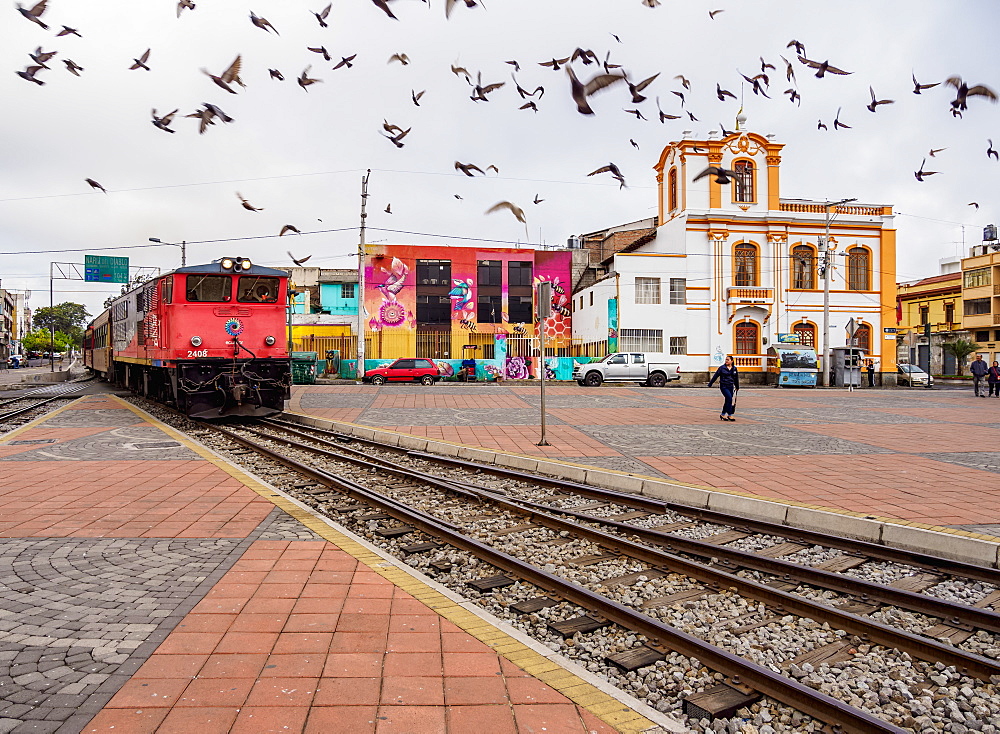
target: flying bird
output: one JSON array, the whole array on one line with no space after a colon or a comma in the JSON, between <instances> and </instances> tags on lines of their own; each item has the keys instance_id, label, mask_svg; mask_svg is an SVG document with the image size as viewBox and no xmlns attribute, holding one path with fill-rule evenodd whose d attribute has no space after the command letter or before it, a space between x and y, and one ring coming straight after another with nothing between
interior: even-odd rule
<instances>
[{"instance_id":1,"label":"flying bird","mask_svg":"<svg viewBox=\"0 0 1000 734\"><path fill-rule=\"evenodd\" d=\"M781 56L780 57L786 66L786 79L790 82L794 82L795 77L794 68L792 64L785 57Z\"/></svg>"},{"instance_id":2,"label":"flying bird","mask_svg":"<svg viewBox=\"0 0 1000 734\"><path fill-rule=\"evenodd\" d=\"M634 85L626 77L625 80L628 87L632 95L632 100L633 104L639 104L647 98L639 93L643 90L659 76L659 72L650 77Z\"/></svg>"},{"instance_id":3,"label":"flying bird","mask_svg":"<svg viewBox=\"0 0 1000 734\"><path fill-rule=\"evenodd\" d=\"M79 76L79 72L84 70L83 68L70 59L66 58L68 59L63 59L63 62L66 66L67 70L77 76Z\"/></svg>"},{"instance_id":4,"label":"flying bird","mask_svg":"<svg viewBox=\"0 0 1000 734\"><path fill-rule=\"evenodd\" d=\"M203 134L209 125L214 125L214 118L219 118L225 123L233 122L233 119L227 115L216 105L209 103L203 103L203 109L197 110L195 112L185 116L186 117L199 119L199 134Z\"/></svg>"},{"instance_id":5,"label":"flying bird","mask_svg":"<svg viewBox=\"0 0 1000 734\"><path fill-rule=\"evenodd\" d=\"M699 121L697 117L691 112L690 111L686 111L686 113L690 121L695 122Z\"/></svg>"},{"instance_id":6,"label":"flying bird","mask_svg":"<svg viewBox=\"0 0 1000 734\"><path fill-rule=\"evenodd\" d=\"M647 120L642 114L640 110L636 109L626 109L625 112L635 115L638 120Z\"/></svg>"},{"instance_id":7,"label":"flying bird","mask_svg":"<svg viewBox=\"0 0 1000 734\"><path fill-rule=\"evenodd\" d=\"M202 72L211 78L216 85L230 93L237 94L235 90L228 85L235 83L245 88L245 85L240 78L239 75L241 64L241 57L239 54L226 70L221 75L217 76L212 74L205 69L201 69Z\"/></svg>"},{"instance_id":8,"label":"flying bird","mask_svg":"<svg viewBox=\"0 0 1000 734\"><path fill-rule=\"evenodd\" d=\"M799 107L801 104L801 95L793 88L789 88L782 93L784 94L788 94L790 102L796 103Z\"/></svg>"},{"instance_id":9,"label":"flying bird","mask_svg":"<svg viewBox=\"0 0 1000 734\"><path fill-rule=\"evenodd\" d=\"M63 25L61 30L56 34L57 37L62 36L71 35L75 35L78 37L82 37L80 33L76 29Z\"/></svg>"},{"instance_id":10,"label":"flying bird","mask_svg":"<svg viewBox=\"0 0 1000 734\"><path fill-rule=\"evenodd\" d=\"M911 72L911 76L914 86L913 93L918 95L921 94L922 90L932 88L937 86L941 83L939 82L928 84L921 84L916 80L915 73Z\"/></svg>"},{"instance_id":11,"label":"flying bird","mask_svg":"<svg viewBox=\"0 0 1000 734\"><path fill-rule=\"evenodd\" d=\"M715 16L720 13L725 11L723 10L725 9L719 9L712 11L708 11L709 17L714 20Z\"/></svg>"},{"instance_id":12,"label":"flying bird","mask_svg":"<svg viewBox=\"0 0 1000 734\"><path fill-rule=\"evenodd\" d=\"M453 74L457 75L464 75L467 81L470 80L471 76L467 69L463 67L458 67L453 64L450 67Z\"/></svg>"},{"instance_id":13,"label":"flying bird","mask_svg":"<svg viewBox=\"0 0 1000 734\"><path fill-rule=\"evenodd\" d=\"M391 203L388 203L384 211L388 214L392 214L391 209Z\"/></svg>"},{"instance_id":14,"label":"flying bird","mask_svg":"<svg viewBox=\"0 0 1000 734\"><path fill-rule=\"evenodd\" d=\"M484 171L474 164L470 163L466 164L456 161L454 165L455 169L463 172L467 176L472 177L475 175L471 172L474 170L484 175L486 175Z\"/></svg>"},{"instance_id":15,"label":"flying bird","mask_svg":"<svg viewBox=\"0 0 1000 734\"><path fill-rule=\"evenodd\" d=\"M46 11L46 6L47 0L42 0L28 10L23 7L17 2L17 9L20 14L29 20L35 23L45 30L48 30L48 26L40 20L41 15Z\"/></svg>"},{"instance_id":16,"label":"flying bird","mask_svg":"<svg viewBox=\"0 0 1000 734\"><path fill-rule=\"evenodd\" d=\"M269 69L269 74L271 78L280 81L284 81L283 74L279 70L273 69Z\"/></svg>"},{"instance_id":17,"label":"flying bird","mask_svg":"<svg viewBox=\"0 0 1000 734\"><path fill-rule=\"evenodd\" d=\"M726 96L736 99L736 95L729 91L721 88L720 84L717 83L717 90L716 90L718 101L725 101Z\"/></svg>"},{"instance_id":18,"label":"flying bird","mask_svg":"<svg viewBox=\"0 0 1000 734\"><path fill-rule=\"evenodd\" d=\"M529 101L522 105L517 109L521 110L530 109L537 113L538 109L537 104L533 101Z\"/></svg>"},{"instance_id":19,"label":"flying bird","mask_svg":"<svg viewBox=\"0 0 1000 734\"><path fill-rule=\"evenodd\" d=\"M492 170L494 171L496 175L499 175L499 170L497 166L492 164L487 167L486 171Z\"/></svg>"},{"instance_id":20,"label":"flying bird","mask_svg":"<svg viewBox=\"0 0 1000 734\"><path fill-rule=\"evenodd\" d=\"M474 91L470 98L474 101L489 101L486 95L500 88L506 84L506 82L491 83L484 86L481 81L481 73L477 73L477 82L473 87Z\"/></svg>"},{"instance_id":21,"label":"flying bird","mask_svg":"<svg viewBox=\"0 0 1000 734\"><path fill-rule=\"evenodd\" d=\"M353 64L353 60L356 58L357 54L354 54L348 57L342 57L341 61L336 64L333 68L333 70L343 67L352 68Z\"/></svg>"},{"instance_id":22,"label":"flying bird","mask_svg":"<svg viewBox=\"0 0 1000 734\"><path fill-rule=\"evenodd\" d=\"M923 182L925 176L935 175L939 172L927 171L923 170L926 160L924 159L919 170L914 173L915 177L918 181Z\"/></svg>"},{"instance_id":23,"label":"flying bird","mask_svg":"<svg viewBox=\"0 0 1000 734\"><path fill-rule=\"evenodd\" d=\"M851 126L848 125L839 121L839 115L841 111L841 108L838 108L837 114L833 123L835 131L839 128L851 129Z\"/></svg>"},{"instance_id":24,"label":"flying bird","mask_svg":"<svg viewBox=\"0 0 1000 734\"><path fill-rule=\"evenodd\" d=\"M311 255L307 255L306 257L302 258L296 258L290 251L286 251L288 255L295 265L300 267L312 257ZM283 234L290 228L297 233L299 231L290 225L285 225L282 229L281 235Z\"/></svg>"},{"instance_id":25,"label":"flying bird","mask_svg":"<svg viewBox=\"0 0 1000 734\"><path fill-rule=\"evenodd\" d=\"M739 174L732 170L726 169L720 166L709 166L691 180L696 181L704 177L711 175L715 176L715 182L719 184L726 184L730 183L732 179L737 178Z\"/></svg>"},{"instance_id":26,"label":"flying bird","mask_svg":"<svg viewBox=\"0 0 1000 734\"><path fill-rule=\"evenodd\" d=\"M294 226L290 224L285 224L287 225L283 225L279 233L279 236L282 236L289 232L300 234L302 233ZM304 262L309 259L311 255L298 261L297 260L297 264Z\"/></svg>"},{"instance_id":27,"label":"flying bird","mask_svg":"<svg viewBox=\"0 0 1000 734\"><path fill-rule=\"evenodd\" d=\"M462 200L463 198L463 197L457 194L452 195L458 200Z\"/></svg>"},{"instance_id":28,"label":"flying bird","mask_svg":"<svg viewBox=\"0 0 1000 734\"><path fill-rule=\"evenodd\" d=\"M246 199L238 192L236 192L236 196L240 199L242 207L248 211L255 212L261 211L264 209L255 207Z\"/></svg>"},{"instance_id":29,"label":"flying bird","mask_svg":"<svg viewBox=\"0 0 1000 734\"><path fill-rule=\"evenodd\" d=\"M838 75L848 75L853 73L832 66L828 60L821 62L814 61L800 55L798 58L801 63L811 68L817 69L816 78L824 78L825 73L830 73Z\"/></svg>"},{"instance_id":30,"label":"flying bird","mask_svg":"<svg viewBox=\"0 0 1000 734\"><path fill-rule=\"evenodd\" d=\"M169 128L169 126L172 122L173 118L177 113L177 109L163 116L158 116L155 107L151 113L152 119L151 121L154 126L168 133L175 133L176 131Z\"/></svg>"},{"instance_id":31,"label":"flying bird","mask_svg":"<svg viewBox=\"0 0 1000 734\"><path fill-rule=\"evenodd\" d=\"M35 75L45 67L38 65L32 65L34 66L29 66L23 71L15 71L16 74L26 80L34 83L40 86L44 86L45 82L39 79L37 79Z\"/></svg>"},{"instance_id":32,"label":"flying bird","mask_svg":"<svg viewBox=\"0 0 1000 734\"><path fill-rule=\"evenodd\" d=\"M325 46L321 46L319 47L307 47L307 50L312 52L321 54L325 61L331 61L331 58L328 52L325 48Z\"/></svg>"},{"instance_id":33,"label":"flying bird","mask_svg":"<svg viewBox=\"0 0 1000 734\"><path fill-rule=\"evenodd\" d=\"M681 119L681 116L675 115L671 115L663 112L660 106L659 96L658 98L657 96L656 101L658 112L659 120L662 124L667 119L673 120L677 119Z\"/></svg>"},{"instance_id":34,"label":"flying bird","mask_svg":"<svg viewBox=\"0 0 1000 734\"><path fill-rule=\"evenodd\" d=\"M874 113L879 105L893 104L895 100L877 100L874 92L872 87L870 85L869 90L871 98L871 103L866 107L870 112Z\"/></svg>"},{"instance_id":35,"label":"flying bird","mask_svg":"<svg viewBox=\"0 0 1000 734\"><path fill-rule=\"evenodd\" d=\"M536 193L535 198L534 196L533 204L539 204L543 202L544 200L539 198L538 194Z\"/></svg>"},{"instance_id":36,"label":"flying bird","mask_svg":"<svg viewBox=\"0 0 1000 734\"><path fill-rule=\"evenodd\" d=\"M642 0L642 4L647 7L651 8L655 8L661 4L659 0Z\"/></svg>"},{"instance_id":37,"label":"flying bird","mask_svg":"<svg viewBox=\"0 0 1000 734\"><path fill-rule=\"evenodd\" d=\"M994 159L1000 161L1000 154L993 148L991 139L988 139L988 147L986 153L988 158L992 157Z\"/></svg>"},{"instance_id":38,"label":"flying bird","mask_svg":"<svg viewBox=\"0 0 1000 734\"><path fill-rule=\"evenodd\" d=\"M509 201L505 201L499 202L486 210L485 214L490 214L505 209L511 212L518 221L526 224L525 214L521 208Z\"/></svg>"},{"instance_id":39,"label":"flying bird","mask_svg":"<svg viewBox=\"0 0 1000 734\"><path fill-rule=\"evenodd\" d=\"M769 78L765 73L761 73L752 77L748 77L741 72L737 72L749 83L752 84L752 91L755 95L759 95L770 98L765 91L765 87L769 85ZM763 80L763 85L761 84L761 80Z\"/></svg>"},{"instance_id":40,"label":"flying bird","mask_svg":"<svg viewBox=\"0 0 1000 734\"><path fill-rule=\"evenodd\" d=\"M50 68L44 63L49 60L50 60L57 55L57 52L44 52L40 46L35 49L35 51L29 54L33 61L46 69Z\"/></svg>"},{"instance_id":41,"label":"flying bird","mask_svg":"<svg viewBox=\"0 0 1000 734\"><path fill-rule=\"evenodd\" d=\"M520 65L518 61L514 60L509 60L504 62L505 63L514 67L514 72L519 72L520 70Z\"/></svg>"},{"instance_id":42,"label":"flying bird","mask_svg":"<svg viewBox=\"0 0 1000 734\"><path fill-rule=\"evenodd\" d=\"M398 18L393 14L391 10L388 6L388 2L390 2L393 0L371 0L375 5L386 13L390 18L398 20Z\"/></svg>"},{"instance_id":43,"label":"flying bird","mask_svg":"<svg viewBox=\"0 0 1000 734\"><path fill-rule=\"evenodd\" d=\"M449 18L452 10L454 6L458 0L445 0L445 12L446 18ZM465 4L467 8L474 8L478 3L474 0L462 0Z\"/></svg>"},{"instance_id":44,"label":"flying bird","mask_svg":"<svg viewBox=\"0 0 1000 734\"><path fill-rule=\"evenodd\" d=\"M966 205L970 206L974 206L977 211L980 207L980 206L978 202L971 202Z\"/></svg>"},{"instance_id":45,"label":"flying bird","mask_svg":"<svg viewBox=\"0 0 1000 734\"><path fill-rule=\"evenodd\" d=\"M571 63L579 59L581 60L584 65L588 65L599 62L597 55L591 50L587 49L587 50L577 47L571 55L570 60Z\"/></svg>"},{"instance_id":46,"label":"flying bird","mask_svg":"<svg viewBox=\"0 0 1000 734\"><path fill-rule=\"evenodd\" d=\"M179 0L177 7L177 17L179 18L181 14L182 10L187 9L194 10L196 7L195 3L190 0Z\"/></svg>"},{"instance_id":47,"label":"flying bird","mask_svg":"<svg viewBox=\"0 0 1000 734\"><path fill-rule=\"evenodd\" d=\"M322 81L321 79L308 77L308 73L311 68L311 64L304 69L301 75L297 78L297 82L306 92L309 85Z\"/></svg>"},{"instance_id":48,"label":"flying bird","mask_svg":"<svg viewBox=\"0 0 1000 734\"><path fill-rule=\"evenodd\" d=\"M981 84L972 86L967 85L960 76L954 76L946 79L945 83L953 87L957 90L956 99L951 102L951 106L953 110L963 111L967 109L967 98L971 96L982 96L995 103L998 99L997 95L993 90L986 86Z\"/></svg>"},{"instance_id":49,"label":"flying bird","mask_svg":"<svg viewBox=\"0 0 1000 734\"><path fill-rule=\"evenodd\" d=\"M100 190L106 194L108 194L106 190L100 183L93 179L89 178L84 178L85 182L89 184L93 188L91 189Z\"/></svg>"},{"instance_id":50,"label":"flying bird","mask_svg":"<svg viewBox=\"0 0 1000 734\"><path fill-rule=\"evenodd\" d=\"M128 68L131 70L135 70L141 68L147 71L151 71L150 70L146 63L150 55L150 49L147 49L139 58L132 60L135 62Z\"/></svg>"},{"instance_id":51,"label":"flying bird","mask_svg":"<svg viewBox=\"0 0 1000 734\"><path fill-rule=\"evenodd\" d=\"M638 150L640 149L639 145L633 139L629 139L630 144Z\"/></svg>"},{"instance_id":52,"label":"flying bird","mask_svg":"<svg viewBox=\"0 0 1000 734\"><path fill-rule=\"evenodd\" d=\"M329 25L325 22L330 12L332 7L332 3L327 5L325 9L320 12L310 11L316 18L321 28L325 28Z\"/></svg>"},{"instance_id":53,"label":"flying bird","mask_svg":"<svg viewBox=\"0 0 1000 734\"><path fill-rule=\"evenodd\" d=\"M265 19L266 18L256 16L251 10L250 12L250 19L254 26L266 31L274 31L275 35L280 35L270 22Z\"/></svg>"},{"instance_id":54,"label":"flying bird","mask_svg":"<svg viewBox=\"0 0 1000 734\"><path fill-rule=\"evenodd\" d=\"M945 150L947 150L947 148L944 148L940 149L931 149L928 154L932 157L936 157L936 154Z\"/></svg>"},{"instance_id":55,"label":"flying bird","mask_svg":"<svg viewBox=\"0 0 1000 734\"><path fill-rule=\"evenodd\" d=\"M540 100L544 95L544 88L539 84L534 91L530 92L520 86L516 79L512 73L512 79L515 84L515 88L517 92L522 99L526 99L528 97L532 97L536 94L538 94Z\"/></svg>"},{"instance_id":56,"label":"flying bird","mask_svg":"<svg viewBox=\"0 0 1000 734\"><path fill-rule=\"evenodd\" d=\"M828 130L828 128L826 124L822 122L821 118L818 122L817 126L817 130L821 129L824 130Z\"/></svg>"},{"instance_id":57,"label":"flying bird","mask_svg":"<svg viewBox=\"0 0 1000 734\"><path fill-rule=\"evenodd\" d=\"M387 64L397 60L401 65L408 65L410 62L407 54L403 53L396 53L388 58Z\"/></svg>"},{"instance_id":58,"label":"flying bird","mask_svg":"<svg viewBox=\"0 0 1000 734\"><path fill-rule=\"evenodd\" d=\"M691 85L690 81L682 75L678 75L673 78L681 81L682 87L690 91Z\"/></svg>"},{"instance_id":59,"label":"flying bird","mask_svg":"<svg viewBox=\"0 0 1000 734\"><path fill-rule=\"evenodd\" d=\"M418 93L414 90L411 90L411 98L415 106L420 106L419 101L425 93L427 90L423 90Z\"/></svg>"},{"instance_id":60,"label":"flying bird","mask_svg":"<svg viewBox=\"0 0 1000 734\"><path fill-rule=\"evenodd\" d=\"M805 45L800 42L796 40L791 40L786 46L786 48L795 48L796 54L799 56L805 56L806 51L805 49Z\"/></svg>"},{"instance_id":61,"label":"flying bird","mask_svg":"<svg viewBox=\"0 0 1000 734\"><path fill-rule=\"evenodd\" d=\"M395 135L383 135L388 139L398 148L404 147L402 140L412 129L412 127L404 130L396 126L391 126L398 131Z\"/></svg>"},{"instance_id":62,"label":"flying bird","mask_svg":"<svg viewBox=\"0 0 1000 734\"><path fill-rule=\"evenodd\" d=\"M685 106L686 102L684 93L672 90L671 89L671 93L680 98L682 108Z\"/></svg>"},{"instance_id":63,"label":"flying bird","mask_svg":"<svg viewBox=\"0 0 1000 734\"><path fill-rule=\"evenodd\" d=\"M618 167L613 163L609 163L609 164L593 171L587 175L588 177L604 173L610 173L612 177L618 181L620 185L620 189L625 187L626 183L624 178Z\"/></svg>"},{"instance_id":64,"label":"flying bird","mask_svg":"<svg viewBox=\"0 0 1000 734\"><path fill-rule=\"evenodd\" d=\"M558 71L562 66L570 62L570 57L565 57L567 58L559 59L553 58L549 61L545 62L539 62L539 65L547 67L551 67L553 71Z\"/></svg>"},{"instance_id":65,"label":"flying bird","mask_svg":"<svg viewBox=\"0 0 1000 734\"><path fill-rule=\"evenodd\" d=\"M625 80L623 75L602 73L596 75L585 83L580 82L571 67L567 65L566 69L571 85L571 95L580 113L593 116L594 112L590 106L588 98L596 92Z\"/></svg>"}]
</instances>

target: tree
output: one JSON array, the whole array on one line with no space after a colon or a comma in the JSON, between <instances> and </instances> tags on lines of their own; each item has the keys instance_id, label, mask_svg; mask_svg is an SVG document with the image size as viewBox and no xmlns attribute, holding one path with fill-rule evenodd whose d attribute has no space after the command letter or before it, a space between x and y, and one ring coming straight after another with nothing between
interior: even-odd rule
<instances>
[{"instance_id":1,"label":"tree","mask_svg":"<svg viewBox=\"0 0 1000 734\"><path fill-rule=\"evenodd\" d=\"M955 356L958 363L958 370L959 374L964 374L964 366L966 358L980 348L979 344L967 339L960 338L953 342L945 343L943 346L944 351Z\"/></svg>"},{"instance_id":2,"label":"tree","mask_svg":"<svg viewBox=\"0 0 1000 734\"><path fill-rule=\"evenodd\" d=\"M65 302L52 307L41 307L36 310L33 319L35 329L43 329L47 333L52 328L66 336L69 344L82 345L83 329L91 316L82 304Z\"/></svg>"},{"instance_id":3,"label":"tree","mask_svg":"<svg viewBox=\"0 0 1000 734\"><path fill-rule=\"evenodd\" d=\"M50 340L50 334L48 330L37 329L23 336L21 340L22 349L27 352L29 351L46 352L50 350L50 342L54 351L66 351L75 344L72 336L58 331L55 333L54 338Z\"/></svg>"}]
</instances>

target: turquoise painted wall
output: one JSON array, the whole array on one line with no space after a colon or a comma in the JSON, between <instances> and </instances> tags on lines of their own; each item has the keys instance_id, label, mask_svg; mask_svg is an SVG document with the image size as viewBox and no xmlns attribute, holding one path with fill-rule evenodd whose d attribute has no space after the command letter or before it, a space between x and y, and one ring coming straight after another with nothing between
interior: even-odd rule
<instances>
[{"instance_id":1,"label":"turquoise painted wall","mask_svg":"<svg viewBox=\"0 0 1000 734\"><path fill-rule=\"evenodd\" d=\"M322 310L328 312L332 315L357 315L358 311L357 284L350 284L354 286L354 297L345 299L342 295L342 284L320 284L320 298Z\"/></svg>"}]
</instances>

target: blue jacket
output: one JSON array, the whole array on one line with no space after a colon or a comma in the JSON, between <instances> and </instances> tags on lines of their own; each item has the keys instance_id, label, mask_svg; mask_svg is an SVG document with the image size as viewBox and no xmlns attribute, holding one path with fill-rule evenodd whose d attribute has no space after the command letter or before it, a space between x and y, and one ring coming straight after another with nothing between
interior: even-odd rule
<instances>
[{"instance_id":1,"label":"blue jacket","mask_svg":"<svg viewBox=\"0 0 1000 734\"><path fill-rule=\"evenodd\" d=\"M723 364L717 370L715 374L711 379L709 383L710 388L718 378L720 382L720 389L724 389L729 388L735 390L739 390L739 380L738 371L735 365L729 369Z\"/></svg>"},{"instance_id":2,"label":"blue jacket","mask_svg":"<svg viewBox=\"0 0 1000 734\"><path fill-rule=\"evenodd\" d=\"M989 367L988 363L984 360L973 360L970 366L970 371L972 375L981 377L987 374Z\"/></svg>"}]
</instances>

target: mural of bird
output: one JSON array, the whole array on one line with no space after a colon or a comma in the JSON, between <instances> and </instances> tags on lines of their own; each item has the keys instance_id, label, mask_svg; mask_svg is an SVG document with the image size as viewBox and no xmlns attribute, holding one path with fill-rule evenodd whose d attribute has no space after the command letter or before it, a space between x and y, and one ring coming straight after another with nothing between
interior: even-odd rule
<instances>
[{"instance_id":1,"label":"mural of bird","mask_svg":"<svg viewBox=\"0 0 1000 734\"><path fill-rule=\"evenodd\" d=\"M380 266L380 271L386 274L386 280L380 284L375 285L383 294L387 298L394 301L396 295L402 290L405 285L405 278L409 271L409 267L401 260L397 257L393 257L389 271Z\"/></svg>"}]
</instances>

